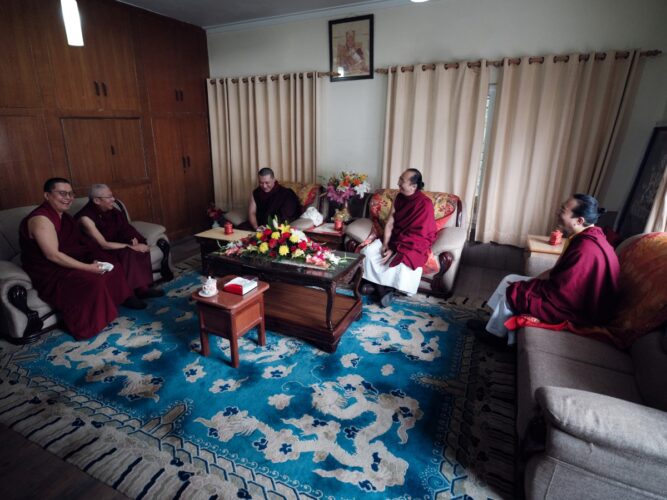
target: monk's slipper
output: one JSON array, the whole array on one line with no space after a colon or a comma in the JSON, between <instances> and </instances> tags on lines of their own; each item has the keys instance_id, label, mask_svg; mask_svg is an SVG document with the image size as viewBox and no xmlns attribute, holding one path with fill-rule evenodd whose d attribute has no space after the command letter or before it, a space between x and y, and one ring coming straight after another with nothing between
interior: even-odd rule
<instances>
[{"instance_id":1,"label":"monk's slipper","mask_svg":"<svg viewBox=\"0 0 667 500\"><path fill-rule=\"evenodd\" d=\"M155 298L164 296L164 292L162 289L154 288L145 288L147 289L137 291L136 294L140 299L144 299Z\"/></svg>"}]
</instances>

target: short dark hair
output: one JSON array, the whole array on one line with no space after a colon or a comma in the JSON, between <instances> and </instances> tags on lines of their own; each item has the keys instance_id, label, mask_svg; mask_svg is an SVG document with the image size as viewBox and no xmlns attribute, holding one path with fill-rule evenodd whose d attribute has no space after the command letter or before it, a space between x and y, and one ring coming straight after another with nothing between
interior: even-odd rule
<instances>
[{"instance_id":1,"label":"short dark hair","mask_svg":"<svg viewBox=\"0 0 667 500\"><path fill-rule=\"evenodd\" d=\"M258 172L258 177L272 176L271 177L271 178L275 178L274 173L272 169L268 167L262 167Z\"/></svg>"},{"instance_id":2,"label":"short dark hair","mask_svg":"<svg viewBox=\"0 0 667 500\"><path fill-rule=\"evenodd\" d=\"M424 183L422 179L422 175L420 171L416 169L412 168L409 168L408 171L412 173L408 180L409 180L411 184L413 184L417 185L417 190L422 190L424 187Z\"/></svg>"},{"instance_id":3,"label":"short dark hair","mask_svg":"<svg viewBox=\"0 0 667 500\"><path fill-rule=\"evenodd\" d=\"M600 214L604 212L604 209L599 209L597 199L587 194L577 193L572 196L577 202L577 206L572 209L572 214L576 217L583 217L586 225L591 225L597 222Z\"/></svg>"},{"instance_id":4,"label":"short dark hair","mask_svg":"<svg viewBox=\"0 0 667 500\"><path fill-rule=\"evenodd\" d=\"M64 183L72 185L70 181L64 178L59 177L55 177L47 180L44 184L43 189L45 193L50 193L54 188L57 183Z\"/></svg>"}]
</instances>

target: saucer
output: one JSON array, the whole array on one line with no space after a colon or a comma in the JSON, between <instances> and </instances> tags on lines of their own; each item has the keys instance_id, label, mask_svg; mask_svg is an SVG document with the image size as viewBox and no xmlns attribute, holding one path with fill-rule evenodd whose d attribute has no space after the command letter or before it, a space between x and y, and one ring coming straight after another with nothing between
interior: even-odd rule
<instances>
[{"instance_id":1,"label":"saucer","mask_svg":"<svg viewBox=\"0 0 667 500\"><path fill-rule=\"evenodd\" d=\"M203 292L205 291L201 290L197 293L201 296L207 298L213 297L213 296L217 295L218 291L213 292L215 293L209 294Z\"/></svg>"}]
</instances>

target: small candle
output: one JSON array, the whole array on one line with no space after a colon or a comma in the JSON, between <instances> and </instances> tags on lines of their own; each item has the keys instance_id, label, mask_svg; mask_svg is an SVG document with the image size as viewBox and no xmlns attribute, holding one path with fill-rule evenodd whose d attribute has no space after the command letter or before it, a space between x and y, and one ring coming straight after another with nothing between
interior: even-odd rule
<instances>
[{"instance_id":1,"label":"small candle","mask_svg":"<svg viewBox=\"0 0 667 500\"><path fill-rule=\"evenodd\" d=\"M342 230L343 224L342 220L338 219L334 220L334 229L338 231Z\"/></svg>"},{"instance_id":2,"label":"small candle","mask_svg":"<svg viewBox=\"0 0 667 500\"><path fill-rule=\"evenodd\" d=\"M231 222L226 222L224 225L224 234L232 234L233 232L233 226Z\"/></svg>"}]
</instances>

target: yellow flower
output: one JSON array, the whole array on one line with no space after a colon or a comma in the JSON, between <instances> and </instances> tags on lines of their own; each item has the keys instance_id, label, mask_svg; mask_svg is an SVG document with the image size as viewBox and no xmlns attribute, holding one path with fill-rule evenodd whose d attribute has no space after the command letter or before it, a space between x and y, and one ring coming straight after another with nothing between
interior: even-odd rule
<instances>
[{"instance_id":1,"label":"yellow flower","mask_svg":"<svg viewBox=\"0 0 667 500\"><path fill-rule=\"evenodd\" d=\"M255 236L257 240L260 240L262 238L263 234L263 232L257 232Z\"/></svg>"},{"instance_id":2,"label":"yellow flower","mask_svg":"<svg viewBox=\"0 0 667 500\"><path fill-rule=\"evenodd\" d=\"M278 227L278 228L282 234L289 233L291 229L290 225L286 224L280 224Z\"/></svg>"},{"instance_id":3,"label":"yellow flower","mask_svg":"<svg viewBox=\"0 0 667 500\"><path fill-rule=\"evenodd\" d=\"M293 255L293 257L297 258L303 256L304 252L303 250L297 248L294 252Z\"/></svg>"},{"instance_id":4,"label":"yellow flower","mask_svg":"<svg viewBox=\"0 0 667 500\"><path fill-rule=\"evenodd\" d=\"M284 256L288 254L289 253L289 249L287 245L281 245L278 251L279 255Z\"/></svg>"},{"instance_id":5,"label":"yellow flower","mask_svg":"<svg viewBox=\"0 0 667 500\"><path fill-rule=\"evenodd\" d=\"M298 235L294 234L293 233L289 239L289 241L293 243L297 243L299 240L299 239Z\"/></svg>"},{"instance_id":6,"label":"yellow flower","mask_svg":"<svg viewBox=\"0 0 667 500\"><path fill-rule=\"evenodd\" d=\"M262 253L267 253L269 249L268 243L264 242L262 242L259 246L259 252Z\"/></svg>"},{"instance_id":7,"label":"yellow flower","mask_svg":"<svg viewBox=\"0 0 667 500\"><path fill-rule=\"evenodd\" d=\"M276 231L274 231L271 235L271 239L279 239L281 235L280 232Z\"/></svg>"}]
</instances>

